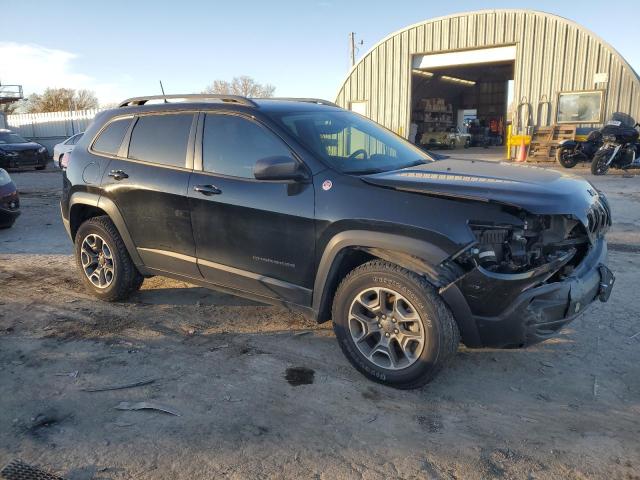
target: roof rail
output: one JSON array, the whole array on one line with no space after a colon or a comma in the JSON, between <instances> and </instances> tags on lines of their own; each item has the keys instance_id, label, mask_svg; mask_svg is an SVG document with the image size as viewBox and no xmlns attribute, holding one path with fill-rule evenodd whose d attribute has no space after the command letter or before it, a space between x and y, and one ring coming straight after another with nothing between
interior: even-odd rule
<instances>
[{"instance_id":1,"label":"roof rail","mask_svg":"<svg viewBox=\"0 0 640 480\"><path fill-rule=\"evenodd\" d=\"M312 103L329 106L338 107L338 105L332 102L326 100L314 98L306 98L284 97L271 97L269 98L259 99L262 100L274 100L295 101L308 103Z\"/></svg>"},{"instance_id":2,"label":"roof rail","mask_svg":"<svg viewBox=\"0 0 640 480\"><path fill-rule=\"evenodd\" d=\"M196 101L200 101L217 100L223 103L230 103L257 108L259 106L251 100L245 97L234 95L206 94L172 94L170 95L158 95L139 97L132 97L120 103L118 107L137 106L143 105L152 100L169 100L173 99L177 100Z\"/></svg>"}]
</instances>

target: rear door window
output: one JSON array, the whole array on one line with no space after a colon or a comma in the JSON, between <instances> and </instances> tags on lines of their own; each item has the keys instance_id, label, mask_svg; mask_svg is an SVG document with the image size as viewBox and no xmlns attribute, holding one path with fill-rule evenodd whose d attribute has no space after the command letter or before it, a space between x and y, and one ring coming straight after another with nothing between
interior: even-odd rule
<instances>
[{"instance_id":1,"label":"rear door window","mask_svg":"<svg viewBox=\"0 0 640 480\"><path fill-rule=\"evenodd\" d=\"M202 152L203 170L208 172L243 178L254 178L253 169L258 160L272 156L292 156L289 148L273 133L255 122L236 115L216 114L207 114L205 120Z\"/></svg>"},{"instance_id":2,"label":"rear door window","mask_svg":"<svg viewBox=\"0 0 640 480\"><path fill-rule=\"evenodd\" d=\"M113 155L117 155L118 152L125 134L133 118L129 117L127 118L119 119L112 122L103 130L95 141L92 148L98 152Z\"/></svg>"},{"instance_id":3,"label":"rear door window","mask_svg":"<svg viewBox=\"0 0 640 480\"><path fill-rule=\"evenodd\" d=\"M128 158L175 167L185 167L187 150L193 118L193 114L170 114L146 115L139 117L133 129L130 140Z\"/></svg>"},{"instance_id":4,"label":"rear door window","mask_svg":"<svg viewBox=\"0 0 640 480\"><path fill-rule=\"evenodd\" d=\"M81 139L83 135L82 133L72 136L70 139L67 140L66 144L71 145L76 145Z\"/></svg>"}]
</instances>

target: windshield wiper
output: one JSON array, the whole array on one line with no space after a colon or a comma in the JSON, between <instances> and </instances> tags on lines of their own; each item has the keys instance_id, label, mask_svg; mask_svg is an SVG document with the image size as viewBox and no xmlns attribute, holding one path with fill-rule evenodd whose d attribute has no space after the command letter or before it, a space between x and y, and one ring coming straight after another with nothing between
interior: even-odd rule
<instances>
[{"instance_id":1,"label":"windshield wiper","mask_svg":"<svg viewBox=\"0 0 640 480\"><path fill-rule=\"evenodd\" d=\"M379 168L375 169L370 169L356 170L352 170L344 171L343 173L355 175L365 175L370 174L381 173L387 171L391 171L387 169L381 169Z\"/></svg>"}]
</instances>

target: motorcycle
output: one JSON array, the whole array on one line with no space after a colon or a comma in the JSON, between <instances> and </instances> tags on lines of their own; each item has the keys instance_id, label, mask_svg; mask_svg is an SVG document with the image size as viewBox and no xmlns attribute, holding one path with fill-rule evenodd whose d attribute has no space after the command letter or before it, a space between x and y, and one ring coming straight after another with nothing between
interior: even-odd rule
<instances>
[{"instance_id":1,"label":"motorcycle","mask_svg":"<svg viewBox=\"0 0 640 480\"><path fill-rule=\"evenodd\" d=\"M601 131L595 130L590 132L585 142L581 142L571 139L565 140L561 142L556 150L556 159L559 164L566 168L572 168L576 166L579 161L591 161L598 150L599 150L603 143Z\"/></svg>"},{"instance_id":2,"label":"motorcycle","mask_svg":"<svg viewBox=\"0 0 640 480\"><path fill-rule=\"evenodd\" d=\"M640 169L640 144L638 140L640 136L639 125L631 116L619 112L614 114L601 131L603 138L603 144L595 154L591 166L591 171L593 175L605 175L609 168L628 169Z\"/></svg>"}]
</instances>

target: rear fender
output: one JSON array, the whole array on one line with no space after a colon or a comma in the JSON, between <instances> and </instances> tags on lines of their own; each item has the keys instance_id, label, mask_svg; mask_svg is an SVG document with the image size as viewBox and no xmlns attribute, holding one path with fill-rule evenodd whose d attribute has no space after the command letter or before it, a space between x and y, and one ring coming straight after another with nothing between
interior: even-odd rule
<instances>
[{"instance_id":1,"label":"rear fender","mask_svg":"<svg viewBox=\"0 0 640 480\"><path fill-rule=\"evenodd\" d=\"M69 203L69 212L71 212L74 206L80 205L84 205L97 208L103 211L108 215L118 231L132 260L137 267L141 267L144 265L139 255L127 228L123 217L116 205L112 200L94 193L86 192L76 192L72 194Z\"/></svg>"}]
</instances>

